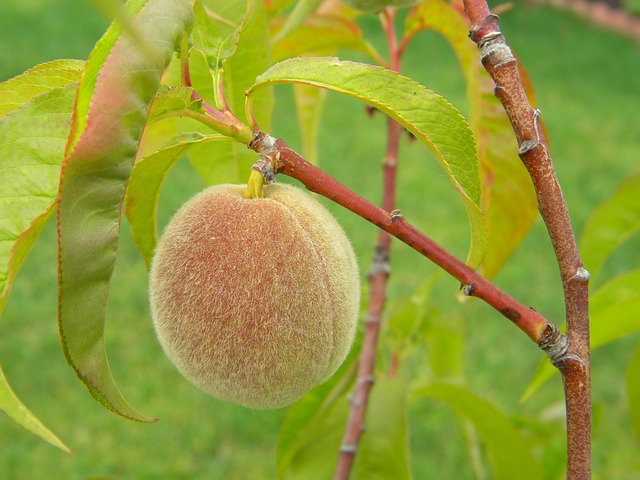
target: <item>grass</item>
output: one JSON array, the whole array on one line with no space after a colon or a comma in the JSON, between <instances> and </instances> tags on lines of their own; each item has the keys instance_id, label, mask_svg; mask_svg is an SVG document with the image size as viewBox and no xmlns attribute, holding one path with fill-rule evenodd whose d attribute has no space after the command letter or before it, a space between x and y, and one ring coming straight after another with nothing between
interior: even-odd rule
<instances>
[{"instance_id":1,"label":"grass","mask_svg":"<svg viewBox=\"0 0 640 480\"><path fill-rule=\"evenodd\" d=\"M133 424L112 415L92 400L65 362L58 340L56 316L55 232L51 224L37 243L19 275L2 318L0 341L0 360L13 387L30 408L72 448L75 457L66 457L0 415L0 477L13 479L52 478L82 479L101 475L119 479L273 478L278 425L285 412L255 412L213 400L191 387L166 360L154 338L147 306L145 269L125 227L112 287L106 334L110 361L124 394L144 413L162 418L154 425ZM555 163L578 232L591 212L636 165L640 149L637 115L638 93L640 89L640 50L632 42L550 8L519 6L503 15L502 30L531 75L550 136ZM439 292L442 302L464 317L466 330L465 375L472 389L510 414L534 415L561 400L561 384L556 378L529 402L519 406L518 400L539 360L540 353L504 319L477 302L457 307L455 282L447 280ZM77 0L32 0L0 3L0 81L17 74L37 63L61 57L85 58L107 24L87 3ZM380 163L384 149L383 118L367 118L360 103L329 94L321 128L321 165L330 173L372 201L379 201ZM398 205L406 217L460 257L464 257L468 234L464 211L444 174L419 144L403 142ZM624 369L638 336L594 352L594 399L598 414L593 461L602 478L625 478L625 472L637 462L638 450L629 430L623 389ZM414 478L474 478L452 415L438 403L414 402L411 415ZM557 272L543 226L539 221L495 282L524 303L559 321L564 316ZM435 35L424 33L407 53L404 72L448 98L465 111L461 77L449 47ZM393 251L393 282L389 292L390 302L407 296L433 268L409 248L396 244ZM203 186L184 162L172 174L162 197L163 222L181 202ZM354 242L363 271L368 270L376 230L364 221L330 205ZM278 89L278 107L273 134L287 138L295 148L297 138L290 92ZM631 243L607 269L610 276L621 268L638 267L637 242ZM378 37L379 30L372 20L363 22L364 31ZM562 449L562 437L555 442Z\"/></svg>"}]
</instances>

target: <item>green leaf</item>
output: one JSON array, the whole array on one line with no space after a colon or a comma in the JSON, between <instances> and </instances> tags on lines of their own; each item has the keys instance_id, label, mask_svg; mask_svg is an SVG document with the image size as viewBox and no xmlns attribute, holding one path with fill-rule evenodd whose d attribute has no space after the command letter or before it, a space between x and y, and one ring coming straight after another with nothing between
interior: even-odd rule
<instances>
[{"instance_id":1,"label":"green leaf","mask_svg":"<svg viewBox=\"0 0 640 480\"><path fill-rule=\"evenodd\" d=\"M428 321L429 307L432 291L440 275L438 272L427 277L414 291L409 298L399 300L391 306L389 315L384 325L383 337L391 352L401 357L405 356L412 347L424 341L425 333L425 326Z\"/></svg>"},{"instance_id":2,"label":"green leaf","mask_svg":"<svg viewBox=\"0 0 640 480\"><path fill-rule=\"evenodd\" d=\"M22 263L54 211L60 169L70 125L76 87L73 83L64 87L55 88L35 97L17 109L0 119L0 213L0 313L2 312L14 280ZM44 427L13 393L4 375L0 372L0 408L21 425L50 443L64 450L69 451L49 430Z\"/></svg>"},{"instance_id":3,"label":"green leaf","mask_svg":"<svg viewBox=\"0 0 640 480\"><path fill-rule=\"evenodd\" d=\"M224 18L226 22L217 22L216 26L224 37L233 35L235 39L233 55L222 61L225 99L230 109L239 119L248 123L244 113L245 92L253 82L258 74L264 71L271 63L268 32L264 2L255 0L247 2L229 2L225 0L203 0L203 4L211 11ZM204 148L197 148L190 152L189 158L193 166L205 183L209 185L223 182L242 183L246 181L252 166L258 158L254 152L247 149L245 145L235 142L208 143ZM197 55L192 55L191 67L194 87L208 100L215 99L216 94L212 88L213 83L208 63ZM259 97L255 117L256 121L264 128L268 128L273 107L273 92L265 92Z\"/></svg>"},{"instance_id":4,"label":"green leaf","mask_svg":"<svg viewBox=\"0 0 640 480\"><path fill-rule=\"evenodd\" d=\"M626 380L627 402L629 406L629 414L631 427L638 443L640 446L640 345L635 351L631 359L627 368Z\"/></svg>"},{"instance_id":5,"label":"green leaf","mask_svg":"<svg viewBox=\"0 0 640 480\"><path fill-rule=\"evenodd\" d=\"M191 0L150 0L130 2L129 7L133 15L131 24L145 41L145 48L140 48L116 23L112 25L91 54L79 86L69 142L62 167L58 204L59 264L59 322L64 351L68 361L95 399L107 408L127 418L143 421L154 420L137 412L124 398L115 383L108 364L104 340L104 327L109 285L117 253L121 208L127 183L150 103L159 86L160 77L173 54L175 46L190 27L193 13ZM153 49L154 55L146 54L149 49Z\"/></svg>"},{"instance_id":6,"label":"green leaf","mask_svg":"<svg viewBox=\"0 0 640 480\"><path fill-rule=\"evenodd\" d=\"M357 372L357 355L359 348L359 342L354 347L345 361L336 374L328 381L312 390L290 408L281 428L276 453L276 470L278 479L299 479L310 480L314 478L326 478L330 468L335 468L335 462L327 462L327 458L337 458L339 447L343 434L348 411L347 395L351 391Z\"/></svg>"},{"instance_id":7,"label":"green leaf","mask_svg":"<svg viewBox=\"0 0 640 480\"><path fill-rule=\"evenodd\" d=\"M434 376L440 380L459 381L463 378L463 359L465 339L464 334L464 321L455 314L444 315L437 311L430 311L425 322L425 342L430 365Z\"/></svg>"},{"instance_id":8,"label":"green leaf","mask_svg":"<svg viewBox=\"0 0 640 480\"><path fill-rule=\"evenodd\" d=\"M590 296L590 337L592 351L602 346L615 341L627 335L640 331L640 270L635 270L621 275L606 283ZM557 370L545 358L538 368L532 380L523 394L522 400L526 400L542 385L556 374Z\"/></svg>"},{"instance_id":9,"label":"green leaf","mask_svg":"<svg viewBox=\"0 0 640 480\"><path fill-rule=\"evenodd\" d=\"M341 442L344 434L349 408L346 395L352 386L356 371L356 363L349 363L348 368L325 388L315 390L291 408L283 425L277 453L277 479L323 480L332 477L336 466ZM408 386L400 379L379 379L371 391L366 420L366 433L361 438L354 468L354 479L410 479L406 396Z\"/></svg>"},{"instance_id":10,"label":"green leaf","mask_svg":"<svg viewBox=\"0 0 640 480\"><path fill-rule=\"evenodd\" d=\"M52 445L71 455L71 452L67 446L35 417L19 399L10 387L2 369L0 367L0 410L2 410L22 427L40 437Z\"/></svg>"},{"instance_id":11,"label":"green leaf","mask_svg":"<svg viewBox=\"0 0 640 480\"><path fill-rule=\"evenodd\" d=\"M620 275L606 283L591 295L590 303L591 329L591 349L593 350L612 342L622 337L640 330L640 269Z\"/></svg>"},{"instance_id":12,"label":"green leaf","mask_svg":"<svg viewBox=\"0 0 640 480\"><path fill-rule=\"evenodd\" d=\"M274 61L280 61L289 58L305 55L332 55L339 49L349 49L363 52L370 55L375 59L378 55L370 44L364 40L359 26L348 18L324 15L310 15L303 24L283 37L273 45L273 53ZM294 86L293 90L301 137L303 157L312 164L317 164L317 138L318 124L325 98L326 90L299 84ZM279 27L278 22L272 22L272 28Z\"/></svg>"},{"instance_id":13,"label":"green leaf","mask_svg":"<svg viewBox=\"0 0 640 480\"><path fill-rule=\"evenodd\" d=\"M166 177L177 161L193 147L211 142L230 139L221 135L206 135L196 132L182 132L172 139L161 149L136 163L131 173L125 199L125 213L131 226L133 238L141 253L149 269L157 241L157 208L159 196Z\"/></svg>"},{"instance_id":14,"label":"green leaf","mask_svg":"<svg viewBox=\"0 0 640 480\"><path fill-rule=\"evenodd\" d=\"M411 478L409 455L409 436L407 394L408 387L405 381L396 376L392 379L382 379L378 380L372 390L366 416L365 430L356 457L354 467L355 478L362 480L407 480Z\"/></svg>"},{"instance_id":15,"label":"green leaf","mask_svg":"<svg viewBox=\"0 0 640 480\"><path fill-rule=\"evenodd\" d=\"M287 18L285 22L273 39L274 43L279 41L298 28L311 14L317 10L324 0L298 0L297 4Z\"/></svg>"},{"instance_id":16,"label":"green leaf","mask_svg":"<svg viewBox=\"0 0 640 480\"><path fill-rule=\"evenodd\" d=\"M285 59L305 55L329 55L334 53L339 49L349 49L362 52L373 56L377 55L373 49L364 39L358 24L348 19L339 17L322 15L311 15L306 22L273 44L273 56L275 63Z\"/></svg>"},{"instance_id":17,"label":"green leaf","mask_svg":"<svg viewBox=\"0 0 640 480\"><path fill-rule=\"evenodd\" d=\"M301 140L302 146L302 153L305 159L313 164L317 164L318 160L318 127L326 92L327 91L303 85L295 85L293 88Z\"/></svg>"},{"instance_id":18,"label":"green leaf","mask_svg":"<svg viewBox=\"0 0 640 480\"><path fill-rule=\"evenodd\" d=\"M77 60L57 60L36 66L22 74L0 84L0 117L4 116L35 97L57 87L61 87L78 82L85 62Z\"/></svg>"},{"instance_id":19,"label":"green leaf","mask_svg":"<svg viewBox=\"0 0 640 480\"><path fill-rule=\"evenodd\" d=\"M408 39L423 30L435 30L448 41L458 60L466 82L466 93L471 108L470 123L476 139L482 188L482 200L481 205L487 216L489 234L487 250L482 263L483 275L488 278L495 276L516 248L521 243L537 216L537 205L535 193L530 178L518 156L512 127L500 103L494 94L494 83L481 64L476 46L468 38L469 23L467 17L452 5L441 0L426 0L410 11L405 22L405 34ZM533 97L532 88L526 88L529 98ZM526 76L526 72L521 69L521 74Z\"/></svg>"},{"instance_id":20,"label":"green leaf","mask_svg":"<svg viewBox=\"0 0 640 480\"><path fill-rule=\"evenodd\" d=\"M195 22L192 35L197 48L201 50L205 56L210 67L214 69L218 69L222 60L227 58L233 54L236 48L239 31L237 29L228 36L224 36L216 26L215 22L211 19L200 2L196 0L195 5Z\"/></svg>"},{"instance_id":21,"label":"green leaf","mask_svg":"<svg viewBox=\"0 0 640 480\"><path fill-rule=\"evenodd\" d=\"M157 53L147 44L145 39L132 21L133 14L141 4L130 0L127 6L132 6L131 10L127 9L122 1L115 2L111 0L90 0L93 5L108 21L117 23L123 30L126 35L146 54L154 57Z\"/></svg>"},{"instance_id":22,"label":"green leaf","mask_svg":"<svg viewBox=\"0 0 640 480\"><path fill-rule=\"evenodd\" d=\"M594 278L598 275L603 266L612 253L634 234L640 230L640 197L637 193L640 189L640 171L624 180L613 195L595 209L587 221L583 231L580 243L581 254L585 265Z\"/></svg>"},{"instance_id":23,"label":"green leaf","mask_svg":"<svg viewBox=\"0 0 640 480\"><path fill-rule=\"evenodd\" d=\"M265 3L269 17L272 17L282 12L295 2L297 0L267 0Z\"/></svg>"},{"instance_id":24,"label":"green leaf","mask_svg":"<svg viewBox=\"0 0 640 480\"><path fill-rule=\"evenodd\" d=\"M53 89L36 97L0 120L0 215L0 312L3 307L15 276L28 252L53 212L62 160L70 123L76 87L72 84L65 87Z\"/></svg>"},{"instance_id":25,"label":"green leaf","mask_svg":"<svg viewBox=\"0 0 640 480\"><path fill-rule=\"evenodd\" d=\"M441 276L439 271L426 278L422 284L415 290L409 299L402 300L393 305L383 333L383 337L394 357L402 359L412 353L416 347L426 347L426 355L431 368L429 373L440 380L459 381L463 375L464 322L455 315L443 313L434 303L432 299L432 292Z\"/></svg>"},{"instance_id":26,"label":"green leaf","mask_svg":"<svg viewBox=\"0 0 640 480\"><path fill-rule=\"evenodd\" d=\"M202 100L194 100L192 96L194 89L190 87L174 87L157 94L154 98L152 105L147 118L147 122L151 123L171 117L196 115L204 113Z\"/></svg>"},{"instance_id":27,"label":"green leaf","mask_svg":"<svg viewBox=\"0 0 640 480\"><path fill-rule=\"evenodd\" d=\"M465 388L446 384L433 384L428 386L416 388L413 392L413 396L433 398L443 402L456 413L469 420L475 428L485 447L493 469L493 480L512 480L515 474L519 480L533 480L542 479L542 473L539 465L532 453L530 444L518 431L510 420L492 405Z\"/></svg>"},{"instance_id":28,"label":"green leaf","mask_svg":"<svg viewBox=\"0 0 640 480\"><path fill-rule=\"evenodd\" d=\"M473 268L479 264L486 248L487 230L485 219L480 207L480 183L475 145L472 132L463 116L445 99L415 82L390 70L365 64L340 60L332 57L305 57L286 60L275 65L257 78L255 83L249 90L247 110L251 112L253 96L265 86L286 83L296 83L320 87L359 99L379 109L400 123L428 147L440 163L464 201L471 227L471 245L467 261Z\"/></svg>"},{"instance_id":29,"label":"green leaf","mask_svg":"<svg viewBox=\"0 0 640 480\"><path fill-rule=\"evenodd\" d=\"M82 80L79 85L79 90L76 99L75 111L73 116L68 149L72 150L87 126L87 119L91 103L93 92L96 87L96 83L101 70L110 54L112 49L122 34L123 26L118 22L113 22L95 46L91 53L83 71ZM139 11L147 0L130 0L126 6L132 15Z\"/></svg>"},{"instance_id":30,"label":"green leaf","mask_svg":"<svg viewBox=\"0 0 640 480\"><path fill-rule=\"evenodd\" d=\"M245 93L253 83L258 75L266 70L271 64L271 49L264 2L257 0L248 0L247 8L242 10L243 14L238 37L236 50L232 56L224 61L225 97L232 112L240 119L248 123L251 119L244 115ZM262 92L256 100L256 108L253 113L256 121L264 129L268 130L273 106L273 92ZM243 2L234 2L240 4Z\"/></svg>"}]
</instances>

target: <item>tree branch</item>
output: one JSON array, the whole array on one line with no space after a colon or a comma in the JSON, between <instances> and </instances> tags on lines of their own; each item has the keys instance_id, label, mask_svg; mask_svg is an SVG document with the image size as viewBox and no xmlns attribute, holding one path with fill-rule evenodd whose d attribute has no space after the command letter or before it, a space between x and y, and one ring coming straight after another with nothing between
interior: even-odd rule
<instances>
[{"instance_id":1,"label":"tree branch","mask_svg":"<svg viewBox=\"0 0 640 480\"><path fill-rule=\"evenodd\" d=\"M381 324L387 297L386 292L389 275L391 270L389 261L392 236L387 232L380 229L373 259L373 264L368 276L369 286L369 306L364 328L363 343L359 358L359 367L353 394L350 398L350 410L333 480L348 480L355 459L360 439L365 430L366 414L370 393L374 383L374 370ZM400 138L403 131L402 126L392 119L387 118L387 150L383 164L383 210L392 211L395 207L395 199L397 164ZM389 51L391 68L397 72L400 68L400 53L398 48L394 24L395 8L386 8L379 16L385 32Z\"/></svg>"},{"instance_id":2,"label":"tree branch","mask_svg":"<svg viewBox=\"0 0 640 480\"><path fill-rule=\"evenodd\" d=\"M540 122L540 112L530 105L520 78L516 59L498 27L499 17L490 14L485 0L464 0L465 9L472 23L470 37L479 47L483 64L495 83L495 94L501 102L513 127L519 147L519 155L530 175L537 194L539 210L547 228L556 256L562 281L566 308L568 347L563 355L553 363L561 370L565 389L567 412L567 438L568 446L567 479L591 478L591 407L590 392L588 290L589 273L583 267L564 198L555 172Z\"/></svg>"},{"instance_id":3,"label":"tree branch","mask_svg":"<svg viewBox=\"0 0 640 480\"><path fill-rule=\"evenodd\" d=\"M282 140L277 140L266 134L258 132L249 147L262 155L271 159L274 173L282 173L298 180L311 191L322 195L349 210L397 238L430 260L465 285L464 293L481 299L510 320L544 350L554 352L567 340L559 333L557 328L536 311L521 304L475 271L406 221L398 210L389 212L369 202L315 166L306 161Z\"/></svg>"}]
</instances>

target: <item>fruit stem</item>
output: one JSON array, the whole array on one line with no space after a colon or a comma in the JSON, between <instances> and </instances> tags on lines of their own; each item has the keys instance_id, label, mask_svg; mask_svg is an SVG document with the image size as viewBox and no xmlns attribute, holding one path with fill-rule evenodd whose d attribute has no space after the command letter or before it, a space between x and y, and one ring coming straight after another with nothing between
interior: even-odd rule
<instances>
[{"instance_id":1,"label":"fruit stem","mask_svg":"<svg viewBox=\"0 0 640 480\"><path fill-rule=\"evenodd\" d=\"M264 189L265 179L261 171L257 169L252 168L243 197L246 199L264 198Z\"/></svg>"}]
</instances>

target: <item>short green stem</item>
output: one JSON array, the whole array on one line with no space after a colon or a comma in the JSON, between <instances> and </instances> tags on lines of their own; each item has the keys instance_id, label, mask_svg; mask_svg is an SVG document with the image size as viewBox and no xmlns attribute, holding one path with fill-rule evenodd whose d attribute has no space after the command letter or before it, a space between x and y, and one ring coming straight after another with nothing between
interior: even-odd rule
<instances>
[{"instance_id":1,"label":"short green stem","mask_svg":"<svg viewBox=\"0 0 640 480\"><path fill-rule=\"evenodd\" d=\"M262 172L256 169L252 169L248 180L246 189L243 195L245 199L264 198L264 188L265 180Z\"/></svg>"}]
</instances>

